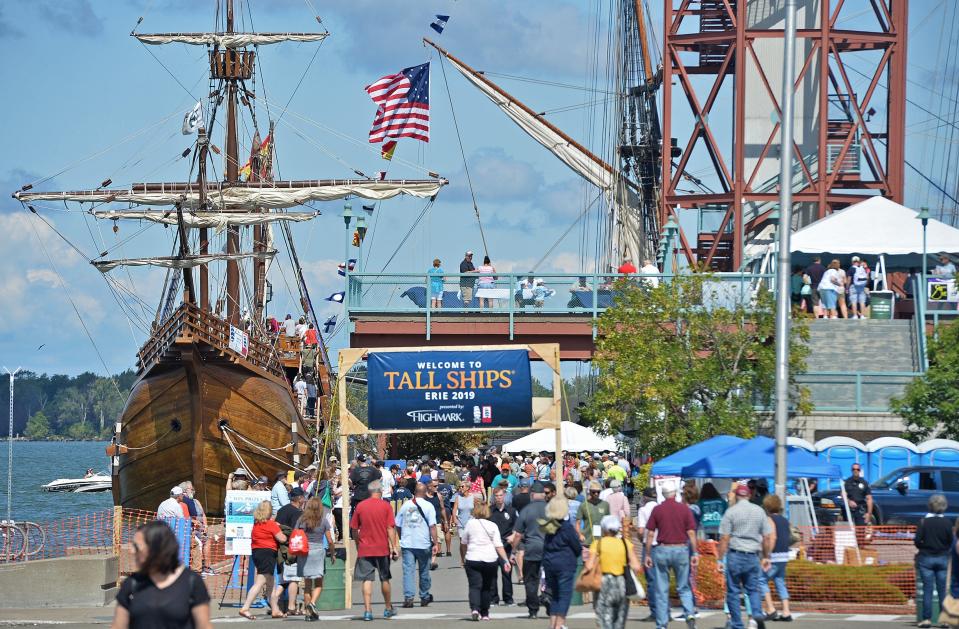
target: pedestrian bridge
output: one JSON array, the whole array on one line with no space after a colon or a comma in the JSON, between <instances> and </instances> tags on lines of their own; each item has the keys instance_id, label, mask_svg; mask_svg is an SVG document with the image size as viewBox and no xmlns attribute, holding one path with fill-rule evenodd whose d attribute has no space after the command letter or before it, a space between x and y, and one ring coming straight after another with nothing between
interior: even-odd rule
<instances>
[{"instance_id":1,"label":"pedestrian bridge","mask_svg":"<svg viewBox=\"0 0 959 629\"><path fill-rule=\"evenodd\" d=\"M357 273L349 272L343 306L350 322L350 346L355 347L387 347L516 344L559 342L562 360L590 360L594 352L598 317L615 302L617 296L616 281L626 277L644 287L670 281L671 276L580 273L499 273L490 281L482 282L478 274L445 273L440 281L425 273ZM752 303L760 286L772 287L774 276L743 273L712 274L703 289L699 303L705 307L726 307ZM463 299L472 292L469 303Z\"/></svg>"}]
</instances>

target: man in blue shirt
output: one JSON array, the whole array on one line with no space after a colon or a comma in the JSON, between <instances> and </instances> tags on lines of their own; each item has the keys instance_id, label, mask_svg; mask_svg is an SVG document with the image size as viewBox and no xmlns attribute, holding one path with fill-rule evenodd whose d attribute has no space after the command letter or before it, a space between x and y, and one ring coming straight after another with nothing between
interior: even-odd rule
<instances>
[{"instance_id":1,"label":"man in blue shirt","mask_svg":"<svg viewBox=\"0 0 959 629\"><path fill-rule=\"evenodd\" d=\"M403 566L404 608L412 608L415 591L414 576L418 569L421 606L425 607L434 599L430 593L431 581L430 571L432 555L439 552L438 540L436 528L437 518L434 507L425 497L426 485L420 482L416 485L413 499L405 503L396 514L395 521L399 532Z\"/></svg>"},{"instance_id":2,"label":"man in blue shirt","mask_svg":"<svg viewBox=\"0 0 959 629\"><path fill-rule=\"evenodd\" d=\"M290 503L288 491L285 483L286 473L282 471L278 471L275 477L275 483L272 488L271 493L271 502L274 514L278 512L282 507Z\"/></svg>"},{"instance_id":3,"label":"man in blue shirt","mask_svg":"<svg viewBox=\"0 0 959 629\"><path fill-rule=\"evenodd\" d=\"M498 487L501 480L506 480L508 483L507 493L511 493L518 483L518 478L511 473L510 465L508 463L501 466L501 473L497 475L493 478L490 486L494 489Z\"/></svg>"}]
</instances>

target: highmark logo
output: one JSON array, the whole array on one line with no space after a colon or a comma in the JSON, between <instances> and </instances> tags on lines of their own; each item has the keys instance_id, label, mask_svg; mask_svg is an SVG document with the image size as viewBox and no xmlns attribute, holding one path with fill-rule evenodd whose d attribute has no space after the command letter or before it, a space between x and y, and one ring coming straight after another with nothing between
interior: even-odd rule
<instances>
[{"instance_id":1,"label":"highmark logo","mask_svg":"<svg viewBox=\"0 0 959 629\"><path fill-rule=\"evenodd\" d=\"M413 410L405 413L413 422L426 423L458 423L466 421L460 412L440 412L436 410Z\"/></svg>"}]
</instances>

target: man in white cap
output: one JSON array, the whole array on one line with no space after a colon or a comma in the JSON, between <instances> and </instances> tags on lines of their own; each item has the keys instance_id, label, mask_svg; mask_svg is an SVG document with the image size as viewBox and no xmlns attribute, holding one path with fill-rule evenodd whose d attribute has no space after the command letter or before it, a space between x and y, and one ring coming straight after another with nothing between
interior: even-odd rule
<instances>
[{"instance_id":1,"label":"man in white cap","mask_svg":"<svg viewBox=\"0 0 959 629\"><path fill-rule=\"evenodd\" d=\"M690 568L698 565L699 559L696 543L696 523L694 515L688 506L674 499L677 492L676 485L667 482L662 489L664 501L653 509L646 526L646 553L645 564L647 568L656 568L656 598L661 604L656 605L656 629L665 629L670 620L669 599L669 571L674 573L677 590L683 609L688 629L695 629L694 602L689 580ZM656 535L657 545L652 547L653 535Z\"/></svg>"},{"instance_id":2,"label":"man in white cap","mask_svg":"<svg viewBox=\"0 0 959 629\"><path fill-rule=\"evenodd\" d=\"M758 629L765 629L760 584L763 572L770 568L770 555L775 539L775 530L763 508L750 502L751 491L747 485L738 484L735 489L736 503L728 508L722 517L719 530L721 536L717 556L718 565L726 571L726 600L729 611L729 626L735 629L744 629L740 608L740 596L744 591L749 598L752 613Z\"/></svg>"},{"instance_id":3,"label":"man in white cap","mask_svg":"<svg viewBox=\"0 0 959 629\"><path fill-rule=\"evenodd\" d=\"M182 505L184 490L178 485L171 489L169 498L161 502L157 511L157 519L174 518L181 518L186 517Z\"/></svg>"}]
</instances>

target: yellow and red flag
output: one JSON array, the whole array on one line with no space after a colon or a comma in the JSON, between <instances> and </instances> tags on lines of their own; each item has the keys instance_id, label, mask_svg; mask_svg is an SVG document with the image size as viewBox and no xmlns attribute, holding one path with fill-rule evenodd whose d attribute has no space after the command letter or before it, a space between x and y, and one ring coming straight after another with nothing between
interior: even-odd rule
<instances>
[{"instance_id":1,"label":"yellow and red flag","mask_svg":"<svg viewBox=\"0 0 959 629\"><path fill-rule=\"evenodd\" d=\"M397 141L393 140L383 143L381 150L381 157L389 162L392 159L397 145Z\"/></svg>"}]
</instances>

